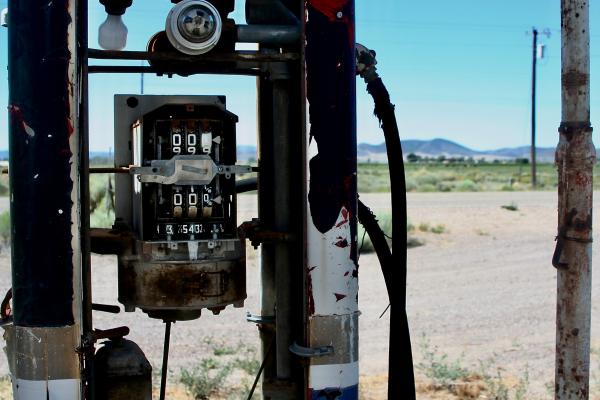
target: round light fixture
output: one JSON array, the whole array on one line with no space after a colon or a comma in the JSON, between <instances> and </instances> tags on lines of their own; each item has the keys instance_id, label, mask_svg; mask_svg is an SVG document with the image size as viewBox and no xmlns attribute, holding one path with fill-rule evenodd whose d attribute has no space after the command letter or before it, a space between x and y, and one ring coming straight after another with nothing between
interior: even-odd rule
<instances>
[{"instance_id":1,"label":"round light fixture","mask_svg":"<svg viewBox=\"0 0 600 400\"><path fill-rule=\"evenodd\" d=\"M220 38L222 30L222 21L218 11L212 4L205 0L183 0L173 7L167 17L166 26L166 30L167 36L171 44L178 50L186 54L193 55L203 54L209 51L216 46Z\"/></svg>"}]
</instances>

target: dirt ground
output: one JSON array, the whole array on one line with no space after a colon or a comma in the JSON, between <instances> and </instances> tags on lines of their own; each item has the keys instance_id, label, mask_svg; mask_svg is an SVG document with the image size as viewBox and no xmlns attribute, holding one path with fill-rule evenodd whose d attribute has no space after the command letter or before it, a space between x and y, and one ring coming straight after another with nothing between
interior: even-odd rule
<instances>
[{"instance_id":1,"label":"dirt ground","mask_svg":"<svg viewBox=\"0 0 600 400\"><path fill-rule=\"evenodd\" d=\"M424 246L409 250L408 309L416 365L424 359L419 345L425 338L450 360L459 359L464 367L476 369L480 362L492 358L507 376L519 377L529 372L528 399L550 398L545 385L553 381L554 361L556 273L550 262L555 243L556 227L556 194L552 192L500 192L496 193L414 193L408 194L410 222L416 226L422 223L445 225L446 233L415 233L426 242ZM256 326L245 321L246 310L255 313L259 310L258 256L248 248L248 298L243 309L228 308L219 317L207 313L195 321L178 323L173 326L170 365L173 380L183 368L193 367L208 350L205 337L219 338L233 345L242 342L251 347L259 344ZM360 257L360 368L369 393L365 392L364 399L383 399L387 365L388 315L379 318L388 303L385 287L375 256L368 254ZM125 325L131 328L130 338L140 345L156 369L160 368L164 324L137 312L115 315L97 313L94 317L95 326L102 329ZM111 256L93 256L94 302L117 304L116 261ZM598 313L600 281L595 273L593 288L592 344L600 349L600 336ZM389 211L389 199L387 194L367 194L360 198L376 212ZM244 194L239 200L240 220L256 216L256 197ZM0 293L5 293L10 284L9 257L3 253L0 257ZM8 374L5 357L0 357L0 376ZM423 391L419 399L449 398ZM600 366L594 357L593 374L600 377ZM513 203L518 211L510 211L500 207ZM598 246L594 246L594 258L598 259ZM593 378L592 387L598 387L600 382ZM0 201L0 212L7 204Z\"/></svg>"}]
</instances>

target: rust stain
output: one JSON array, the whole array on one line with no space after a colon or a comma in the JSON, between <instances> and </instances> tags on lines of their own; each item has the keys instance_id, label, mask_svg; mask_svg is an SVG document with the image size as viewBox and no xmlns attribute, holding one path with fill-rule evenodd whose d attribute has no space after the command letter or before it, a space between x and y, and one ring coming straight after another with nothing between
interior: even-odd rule
<instances>
[{"instance_id":1,"label":"rust stain","mask_svg":"<svg viewBox=\"0 0 600 400\"><path fill-rule=\"evenodd\" d=\"M586 86L589 81L589 75L572 70L572 71L565 72L562 76L563 86L569 89L576 89L582 86Z\"/></svg>"},{"instance_id":2,"label":"rust stain","mask_svg":"<svg viewBox=\"0 0 600 400\"><path fill-rule=\"evenodd\" d=\"M591 184L592 183L592 179L590 175L586 170L586 172L578 171L575 178L576 184L576 185L581 186L587 186Z\"/></svg>"},{"instance_id":3,"label":"rust stain","mask_svg":"<svg viewBox=\"0 0 600 400\"><path fill-rule=\"evenodd\" d=\"M315 303L313 293L312 277L309 271L307 278L307 297L308 309L309 315L314 315L315 313Z\"/></svg>"}]
</instances>

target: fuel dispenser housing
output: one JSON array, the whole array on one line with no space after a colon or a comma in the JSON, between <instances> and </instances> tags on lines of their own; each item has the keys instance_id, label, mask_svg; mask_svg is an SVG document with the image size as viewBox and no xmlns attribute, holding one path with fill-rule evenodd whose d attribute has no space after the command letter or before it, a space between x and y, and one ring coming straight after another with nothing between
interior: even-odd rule
<instances>
[{"instance_id":1,"label":"fuel dispenser housing","mask_svg":"<svg viewBox=\"0 0 600 400\"><path fill-rule=\"evenodd\" d=\"M204 307L218 313L228 305L242 307L246 297L245 248L237 233L235 172L250 172L250 167L236 166L236 147L235 128L238 117L226 110L225 98L220 96L175 96L115 95L115 165L131 165L131 175L120 174L116 178L116 205L114 230L131 235L130 244L118 257L119 300L128 312L140 308L151 317L170 321L196 319Z\"/></svg>"}]
</instances>

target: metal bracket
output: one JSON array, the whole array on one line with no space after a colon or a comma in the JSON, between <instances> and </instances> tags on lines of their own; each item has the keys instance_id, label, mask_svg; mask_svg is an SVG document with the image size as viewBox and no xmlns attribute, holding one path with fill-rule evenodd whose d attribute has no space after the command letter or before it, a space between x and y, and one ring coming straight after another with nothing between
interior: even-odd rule
<instances>
[{"instance_id":1,"label":"metal bracket","mask_svg":"<svg viewBox=\"0 0 600 400\"><path fill-rule=\"evenodd\" d=\"M183 185L207 185L211 183L216 175L224 175L228 180L233 174L252 173L252 166L230 165L217 165L209 155L178 155L169 160L152 160L149 167L139 167L135 166L130 168L130 173L134 175L138 175L138 181L145 183L156 183L172 185L174 184Z\"/></svg>"},{"instance_id":2,"label":"metal bracket","mask_svg":"<svg viewBox=\"0 0 600 400\"><path fill-rule=\"evenodd\" d=\"M254 315L249 312L247 312L246 317L247 322L255 323L261 325L275 325L276 320L274 316L266 316Z\"/></svg>"},{"instance_id":3,"label":"metal bracket","mask_svg":"<svg viewBox=\"0 0 600 400\"><path fill-rule=\"evenodd\" d=\"M241 238L247 238L255 249L263 243L271 243L276 242L280 243L287 242L294 242L296 239L295 235L291 233L283 232L271 231L263 228L258 219L254 219L251 221L246 221L237 228Z\"/></svg>"},{"instance_id":4,"label":"metal bracket","mask_svg":"<svg viewBox=\"0 0 600 400\"><path fill-rule=\"evenodd\" d=\"M322 357L334 354L334 350L333 346L325 346L314 348L310 348L301 346L294 342L289 348L290 352L300 357L305 358L309 358Z\"/></svg>"}]
</instances>

